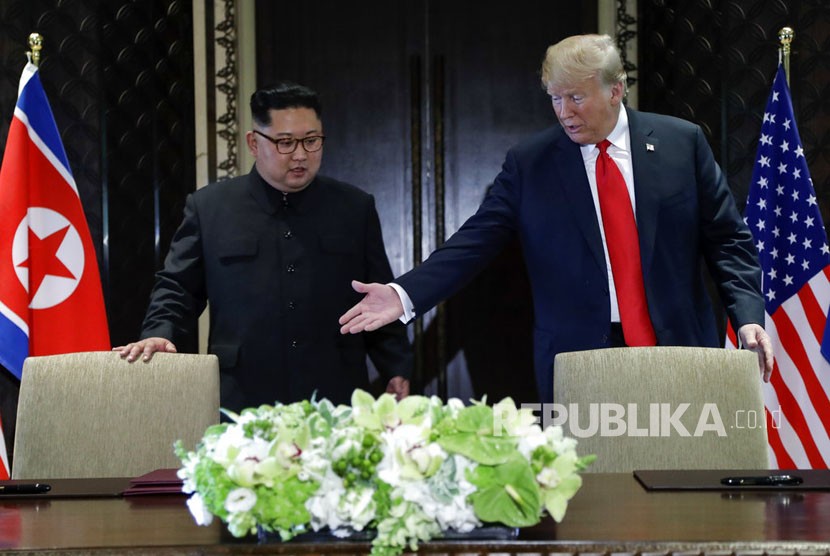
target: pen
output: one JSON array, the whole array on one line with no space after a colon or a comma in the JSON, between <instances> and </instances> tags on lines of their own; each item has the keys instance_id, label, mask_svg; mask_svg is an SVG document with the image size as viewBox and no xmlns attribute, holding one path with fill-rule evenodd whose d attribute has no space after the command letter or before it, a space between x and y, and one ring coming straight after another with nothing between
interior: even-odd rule
<instances>
[{"instance_id":1,"label":"pen","mask_svg":"<svg viewBox=\"0 0 830 556\"><path fill-rule=\"evenodd\" d=\"M51 490L51 486L49 484L41 483L17 483L19 484L0 485L0 495L15 494L42 494Z\"/></svg>"},{"instance_id":2,"label":"pen","mask_svg":"<svg viewBox=\"0 0 830 556\"><path fill-rule=\"evenodd\" d=\"M722 479L721 484L729 486L791 486L800 485L803 481L802 477L786 474L779 475L749 476L743 476L727 477Z\"/></svg>"}]
</instances>

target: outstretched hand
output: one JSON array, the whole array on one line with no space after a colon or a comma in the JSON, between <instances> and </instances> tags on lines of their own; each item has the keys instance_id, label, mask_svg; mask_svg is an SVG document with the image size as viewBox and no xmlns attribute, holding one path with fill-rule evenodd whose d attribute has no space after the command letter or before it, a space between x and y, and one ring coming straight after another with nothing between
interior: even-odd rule
<instances>
[{"instance_id":1,"label":"outstretched hand","mask_svg":"<svg viewBox=\"0 0 830 556\"><path fill-rule=\"evenodd\" d=\"M341 326L341 334L354 334L366 331L373 331L400 318L405 313L397 292L391 286L377 283L367 284L354 280L352 284L353 289L357 292L366 294L362 300L340 317L339 322Z\"/></svg>"}]
</instances>

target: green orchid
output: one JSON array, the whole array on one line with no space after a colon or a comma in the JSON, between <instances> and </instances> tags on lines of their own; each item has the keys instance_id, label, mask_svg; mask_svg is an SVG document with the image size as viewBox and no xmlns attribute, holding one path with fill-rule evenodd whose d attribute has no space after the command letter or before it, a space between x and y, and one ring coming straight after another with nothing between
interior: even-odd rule
<instances>
[{"instance_id":1,"label":"green orchid","mask_svg":"<svg viewBox=\"0 0 830 556\"><path fill-rule=\"evenodd\" d=\"M538 424L538 420L531 409L523 408L517 408L514 401L508 397L494 405L492 409L493 415L493 427L495 435L520 436L527 433L530 428Z\"/></svg>"},{"instance_id":2,"label":"green orchid","mask_svg":"<svg viewBox=\"0 0 830 556\"><path fill-rule=\"evenodd\" d=\"M570 452L555 457L552 462L538 473L536 478L541 487L545 508L555 521L560 522L564 517L568 502L576 493L582 485L582 477L577 474L578 468L578 459L575 452Z\"/></svg>"},{"instance_id":3,"label":"green orchid","mask_svg":"<svg viewBox=\"0 0 830 556\"><path fill-rule=\"evenodd\" d=\"M376 400L370 394L357 388L352 396L353 419L356 424L367 429L378 432L396 427L405 424L421 424L430 414L430 399L423 396L409 396L398 402L392 394L384 393Z\"/></svg>"}]
</instances>

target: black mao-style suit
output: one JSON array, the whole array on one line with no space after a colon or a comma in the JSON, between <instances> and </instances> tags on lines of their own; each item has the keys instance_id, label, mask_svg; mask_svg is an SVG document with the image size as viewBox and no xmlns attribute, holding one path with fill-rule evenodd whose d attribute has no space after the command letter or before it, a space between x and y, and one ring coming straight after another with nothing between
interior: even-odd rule
<instances>
[{"instance_id":1,"label":"black mao-style suit","mask_svg":"<svg viewBox=\"0 0 830 556\"><path fill-rule=\"evenodd\" d=\"M358 335L340 335L338 318L362 297L351 289L351 280L389 282L392 278L373 197L353 186L320 176L301 192L284 195L268 185L254 169L248 175L208 185L187 197L183 221L175 234L163 268L158 274L140 337L164 337L175 343L191 331L193 316L200 314L209 300L210 327L208 352L218 355L221 368L221 406L234 410L266 403L297 401L316 393L337 403L348 402L355 387L368 388L367 353L385 380L397 375L410 376L412 360L411 350L404 326L397 322L376 332Z\"/></svg>"},{"instance_id":2,"label":"black mao-style suit","mask_svg":"<svg viewBox=\"0 0 830 556\"><path fill-rule=\"evenodd\" d=\"M503 247L513 231L518 231L534 299L534 355L537 380L541 401L551 401L553 363L556 353L609 346L610 320L610 295L600 230L579 145L571 141L558 125L530 138L509 151L503 168L479 210L446 243L417 268L396 280L412 299L417 316L458 290ZM717 326L701 272L704 262L720 292L726 312L736 328L749 323L764 324L764 309L756 251L726 183L699 126L676 118L628 110L640 252L649 311L659 345L719 346Z\"/></svg>"}]
</instances>

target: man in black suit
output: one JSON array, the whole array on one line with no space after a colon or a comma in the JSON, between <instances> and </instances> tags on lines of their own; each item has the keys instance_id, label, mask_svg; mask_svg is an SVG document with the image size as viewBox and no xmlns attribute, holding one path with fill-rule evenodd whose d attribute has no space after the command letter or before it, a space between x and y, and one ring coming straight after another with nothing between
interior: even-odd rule
<instances>
[{"instance_id":1,"label":"man in black suit","mask_svg":"<svg viewBox=\"0 0 830 556\"><path fill-rule=\"evenodd\" d=\"M315 91L289 82L256 91L250 98L254 129L247 133L247 145L257 162L248 175L209 185L187 196L183 222L173 238L163 269L158 272L139 341L115 348L126 360L150 359L155 351L173 352L192 331L196 318L208 304L210 317L209 352L218 355L221 368L221 404L231 410L277 401L288 402L310 397L314 391L336 403L348 402L355 387L368 388L367 353L387 383L387 390L401 397L408 395L412 356L404 325L395 322L363 337L340 336L337 317L360 298L350 287L350 279L360 275L367 281L387 281L393 278L373 197L355 187L319 175L324 138L320 102Z\"/></svg>"},{"instance_id":2,"label":"man in black suit","mask_svg":"<svg viewBox=\"0 0 830 556\"><path fill-rule=\"evenodd\" d=\"M367 295L340 319L343 334L374 330L387 323L417 317L457 291L490 261L516 231L519 235L534 298L534 366L541 401L552 401L553 363L556 353L614 346L683 345L717 347L721 342L702 274L701 261L706 264L743 346L758 352L761 376L768 382L773 364L771 341L762 327L764 316L760 268L750 232L741 219L725 179L699 127L677 118L640 112L622 106L627 81L618 50L609 36L587 35L567 38L549 48L542 69L542 80L560 124L542 132L511 149L490 193L475 214L419 267L401 276L392 285L354 283L355 290ZM613 200L604 204L601 184L617 183ZM631 238L620 247L619 238ZM624 224L625 231L609 225Z\"/></svg>"}]
</instances>

